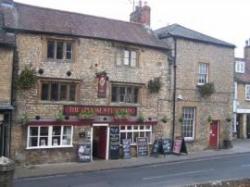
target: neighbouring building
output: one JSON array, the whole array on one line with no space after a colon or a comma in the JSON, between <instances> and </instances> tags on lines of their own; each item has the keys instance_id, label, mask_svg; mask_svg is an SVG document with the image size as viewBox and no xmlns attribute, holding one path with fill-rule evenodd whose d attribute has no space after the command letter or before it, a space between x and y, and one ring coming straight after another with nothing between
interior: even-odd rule
<instances>
[{"instance_id":1,"label":"neighbouring building","mask_svg":"<svg viewBox=\"0 0 250 187\"><path fill-rule=\"evenodd\" d=\"M233 97L234 54L234 45L211 37L184 27L177 24L173 24L155 31L160 39L166 43L166 45L172 49L172 61L170 69L171 75L171 89L174 90L173 109L174 112L173 121L175 127L174 136L183 136L188 143L189 150L200 150L208 147L217 148L222 147L224 140L228 141L231 140L233 111L232 107Z\"/></svg>"},{"instance_id":2,"label":"neighbouring building","mask_svg":"<svg viewBox=\"0 0 250 187\"><path fill-rule=\"evenodd\" d=\"M169 70L168 55L168 47L161 41L157 39L152 31L142 24L127 22L57 10L37 7L8 1L0 6L3 10L4 22L2 28L6 31L13 32L16 36L16 46L15 50L17 62L14 66L18 76L26 72L32 77L32 72L37 79L37 83L30 89L17 89L15 95L15 102L16 106L13 119L11 147L12 158L21 163L32 164L71 161L76 161L79 144L91 143L86 147L81 147L80 153L85 153L87 148L91 153L91 157L106 159L112 158L112 148L116 149L117 142L111 142L118 136L118 147L123 139L132 139L132 155L136 155L136 137L147 137L150 145L155 138L165 136L170 133L171 127L165 116L170 116ZM147 86L150 81L151 87Z\"/></svg>"},{"instance_id":3,"label":"neighbouring building","mask_svg":"<svg viewBox=\"0 0 250 187\"><path fill-rule=\"evenodd\" d=\"M249 41L246 41L246 45L244 51L244 58L235 58L235 76L234 83L235 87L234 96L234 104L233 102L234 110L234 127L235 137L238 138L250 138L250 46Z\"/></svg>"}]
</instances>

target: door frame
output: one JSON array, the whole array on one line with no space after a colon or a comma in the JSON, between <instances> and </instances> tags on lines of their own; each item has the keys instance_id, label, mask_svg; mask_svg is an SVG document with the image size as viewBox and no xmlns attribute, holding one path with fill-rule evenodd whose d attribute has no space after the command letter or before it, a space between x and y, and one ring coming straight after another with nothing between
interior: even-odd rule
<instances>
[{"instance_id":1,"label":"door frame","mask_svg":"<svg viewBox=\"0 0 250 187\"><path fill-rule=\"evenodd\" d=\"M93 123L92 125L92 131L91 129L92 133L91 131L92 136L91 141L91 148L92 152L91 150L92 159L93 161L93 142L94 130L93 128L96 127L105 127L107 128L106 135L106 147L105 160L108 160L109 158L109 140L110 128L108 123Z\"/></svg>"},{"instance_id":2,"label":"door frame","mask_svg":"<svg viewBox=\"0 0 250 187\"><path fill-rule=\"evenodd\" d=\"M215 148L218 149L219 148L220 138L220 120L214 120L210 123L209 128L209 133L210 131L209 136L209 147L213 148L212 147L210 144L210 139L211 133L210 135L211 131L211 125L214 123L216 123L217 127L217 143L215 144L217 144Z\"/></svg>"}]
</instances>

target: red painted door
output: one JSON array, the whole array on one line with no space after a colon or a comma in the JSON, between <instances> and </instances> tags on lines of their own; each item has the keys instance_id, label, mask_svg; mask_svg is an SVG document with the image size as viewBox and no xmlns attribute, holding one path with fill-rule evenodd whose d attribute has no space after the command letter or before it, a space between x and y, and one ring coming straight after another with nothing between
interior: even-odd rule
<instances>
[{"instance_id":1,"label":"red painted door","mask_svg":"<svg viewBox=\"0 0 250 187\"><path fill-rule=\"evenodd\" d=\"M98 150L98 157L104 159L106 158L106 148L107 132L107 127L100 127L99 134Z\"/></svg>"},{"instance_id":2,"label":"red painted door","mask_svg":"<svg viewBox=\"0 0 250 187\"><path fill-rule=\"evenodd\" d=\"M210 125L210 131L209 146L212 148L218 148L218 144L219 138L218 133L219 135L219 121L213 121Z\"/></svg>"}]
</instances>

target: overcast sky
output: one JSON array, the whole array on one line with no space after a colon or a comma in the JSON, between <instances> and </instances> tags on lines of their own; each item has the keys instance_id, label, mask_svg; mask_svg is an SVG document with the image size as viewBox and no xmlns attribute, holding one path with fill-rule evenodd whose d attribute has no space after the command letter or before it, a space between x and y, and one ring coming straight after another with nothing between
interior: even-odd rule
<instances>
[{"instance_id":1,"label":"overcast sky","mask_svg":"<svg viewBox=\"0 0 250 187\"><path fill-rule=\"evenodd\" d=\"M243 48L245 44L245 40L250 37L250 0L147 0L148 4L151 8L151 28L156 29L170 24L177 23L189 28L220 39L234 44L237 46L236 51L236 57L243 57ZM64 10L99 16L127 21L129 20L129 14L131 13L133 6L133 0L14 0L23 3Z\"/></svg>"}]
</instances>

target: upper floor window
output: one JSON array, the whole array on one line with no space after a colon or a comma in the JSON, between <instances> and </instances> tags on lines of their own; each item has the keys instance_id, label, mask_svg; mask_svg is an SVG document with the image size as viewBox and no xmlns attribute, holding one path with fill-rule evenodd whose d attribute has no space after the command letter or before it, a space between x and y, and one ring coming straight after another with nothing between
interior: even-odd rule
<instances>
[{"instance_id":1,"label":"upper floor window","mask_svg":"<svg viewBox=\"0 0 250 187\"><path fill-rule=\"evenodd\" d=\"M76 83L60 82L42 82L41 85L41 100L52 101L76 101L76 90L77 86Z\"/></svg>"},{"instance_id":2,"label":"upper floor window","mask_svg":"<svg viewBox=\"0 0 250 187\"><path fill-rule=\"evenodd\" d=\"M195 122L195 108L193 107L184 107L183 109L183 113L182 130L182 136L187 140L194 140L194 136Z\"/></svg>"},{"instance_id":3,"label":"upper floor window","mask_svg":"<svg viewBox=\"0 0 250 187\"><path fill-rule=\"evenodd\" d=\"M204 63L200 63L199 66L198 82L198 85L202 85L208 83L208 64Z\"/></svg>"},{"instance_id":4,"label":"upper floor window","mask_svg":"<svg viewBox=\"0 0 250 187\"><path fill-rule=\"evenodd\" d=\"M139 88L135 86L126 86L112 85L112 102L116 102L131 103L138 103L138 98Z\"/></svg>"},{"instance_id":5,"label":"upper floor window","mask_svg":"<svg viewBox=\"0 0 250 187\"><path fill-rule=\"evenodd\" d=\"M51 40L48 40L47 43L47 57L48 59L61 60L67 62L71 62L72 60L72 52L73 54L72 47L72 42L70 41Z\"/></svg>"},{"instance_id":6,"label":"upper floor window","mask_svg":"<svg viewBox=\"0 0 250 187\"><path fill-rule=\"evenodd\" d=\"M245 98L246 100L250 100L250 85L245 85Z\"/></svg>"},{"instance_id":7,"label":"upper floor window","mask_svg":"<svg viewBox=\"0 0 250 187\"><path fill-rule=\"evenodd\" d=\"M236 61L235 66L235 71L238 73L245 73L245 62L243 61Z\"/></svg>"},{"instance_id":8,"label":"upper floor window","mask_svg":"<svg viewBox=\"0 0 250 187\"><path fill-rule=\"evenodd\" d=\"M120 65L131 67L135 67L137 66L138 56L137 52L134 50L130 50L124 49L126 50L119 50L117 54L116 63L117 65L122 66Z\"/></svg>"}]
</instances>

